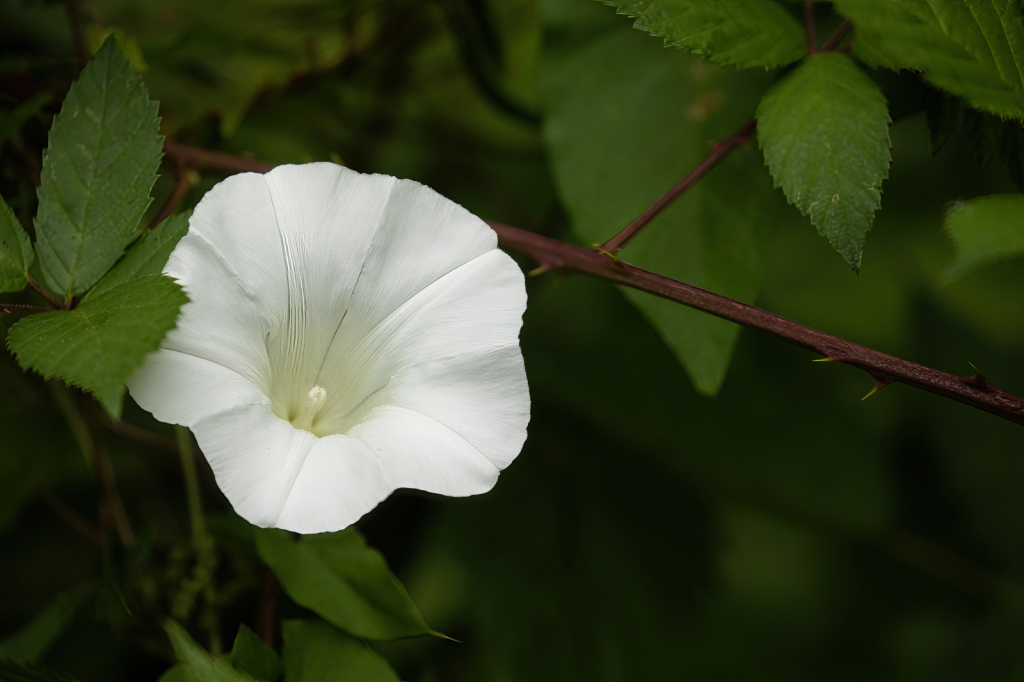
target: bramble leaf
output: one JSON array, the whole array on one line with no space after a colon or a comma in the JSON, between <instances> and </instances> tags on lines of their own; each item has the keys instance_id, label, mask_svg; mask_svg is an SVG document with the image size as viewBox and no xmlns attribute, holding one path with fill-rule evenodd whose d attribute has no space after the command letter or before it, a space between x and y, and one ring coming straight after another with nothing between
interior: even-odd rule
<instances>
[{"instance_id":1,"label":"bramble leaf","mask_svg":"<svg viewBox=\"0 0 1024 682\"><path fill-rule=\"evenodd\" d=\"M143 277L160 273L177 243L188 231L191 211L169 217L141 237L132 245L121 259L95 286L86 293L82 300L89 300L122 284Z\"/></svg>"},{"instance_id":2,"label":"bramble leaf","mask_svg":"<svg viewBox=\"0 0 1024 682\"><path fill-rule=\"evenodd\" d=\"M157 349L167 332L174 327L179 310L188 300L180 285L165 275L153 275L123 285L83 303L74 310L62 310L28 316L18 321L9 331L8 346L24 369L32 369L47 378L56 377L93 393L110 415L118 416L121 410L126 381L149 352Z\"/></svg>"},{"instance_id":3,"label":"bramble leaf","mask_svg":"<svg viewBox=\"0 0 1024 682\"><path fill-rule=\"evenodd\" d=\"M36 228L39 259L47 285L65 298L85 292L119 259L151 200L149 193L155 181L162 152L162 138L158 132L157 104L150 100L141 78L131 70L115 39L110 37L72 86L51 129L43 163Z\"/></svg>"},{"instance_id":4,"label":"bramble leaf","mask_svg":"<svg viewBox=\"0 0 1024 682\"><path fill-rule=\"evenodd\" d=\"M362 682L400 682L398 677L388 662L371 649L367 644L319 620L288 620L283 623L283 652L285 676L289 682L318 682L324 680L350 680Z\"/></svg>"},{"instance_id":5,"label":"bramble leaf","mask_svg":"<svg viewBox=\"0 0 1024 682\"><path fill-rule=\"evenodd\" d=\"M957 249L956 259L946 274L948 279L955 280L977 268L997 261L1024 255L1024 194L1004 194L987 196L954 204L946 215L945 226Z\"/></svg>"},{"instance_id":6,"label":"bramble leaf","mask_svg":"<svg viewBox=\"0 0 1024 682\"><path fill-rule=\"evenodd\" d=\"M879 87L847 55L828 53L813 56L778 83L764 98L757 111L759 141L777 186L781 186L790 202L798 207L846 260L855 271L859 269L866 234L880 205L880 184L887 175L890 160L887 105Z\"/></svg>"},{"instance_id":7,"label":"bramble leaf","mask_svg":"<svg viewBox=\"0 0 1024 682\"><path fill-rule=\"evenodd\" d=\"M620 13L636 18L634 27L665 39L666 45L681 48L715 63L732 65L742 68L759 66L769 68L782 66L800 59L806 52L805 31L792 15L772 0L604 0L617 8Z\"/></svg>"},{"instance_id":8,"label":"bramble leaf","mask_svg":"<svg viewBox=\"0 0 1024 682\"><path fill-rule=\"evenodd\" d=\"M581 244L604 243L638 216L710 152L713 140L727 139L749 118L769 81L763 72L726 69L703 63L676 50L666 50L612 15L599 23L602 8L574 2L546 3L550 37L544 50L545 136L559 193ZM757 293L771 239L785 202L773 188L759 153L749 145L734 152L651 223L618 254L625 262L749 303ZM724 379L739 329L729 322L626 288L623 293L641 310L685 368L698 392L716 394Z\"/></svg>"},{"instance_id":9,"label":"bramble leaf","mask_svg":"<svg viewBox=\"0 0 1024 682\"><path fill-rule=\"evenodd\" d=\"M22 290L27 285L27 273L34 261L35 256L30 239L11 209L0 196L0 292L14 292Z\"/></svg>"},{"instance_id":10,"label":"bramble leaf","mask_svg":"<svg viewBox=\"0 0 1024 682\"><path fill-rule=\"evenodd\" d=\"M1019 56L1024 50L1024 13L1019 2L1003 0L835 0L836 8L855 23L858 37L855 42L866 41L874 61L886 65L920 70L929 82L965 98L975 107L1001 115L1019 119L1024 118L1024 62Z\"/></svg>"},{"instance_id":11,"label":"bramble leaf","mask_svg":"<svg viewBox=\"0 0 1024 682\"><path fill-rule=\"evenodd\" d=\"M339 532L310 535L293 541L284 531L272 529L257 529L256 544L261 558L273 569L285 591L298 604L310 609L332 624L354 635L380 640L432 633L403 587L388 568L382 554L367 546L357 530L351 528Z\"/></svg>"}]
</instances>

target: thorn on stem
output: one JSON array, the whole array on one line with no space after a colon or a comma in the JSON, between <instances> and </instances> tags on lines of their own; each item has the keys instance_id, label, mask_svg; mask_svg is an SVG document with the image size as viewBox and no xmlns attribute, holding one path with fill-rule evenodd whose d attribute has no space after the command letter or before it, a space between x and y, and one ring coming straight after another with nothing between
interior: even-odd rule
<instances>
[{"instance_id":1,"label":"thorn on stem","mask_svg":"<svg viewBox=\"0 0 1024 682\"><path fill-rule=\"evenodd\" d=\"M975 371L974 375L970 377L962 377L961 381L965 384L971 387L984 392L992 392L997 390L987 379L974 364L969 362L971 366Z\"/></svg>"},{"instance_id":2,"label":"thorn on stem","mask_svg":"<svg viewBox=\"0 0 1024 682\"><path fill-rule=\"evenodd\" d=\"M872 388L861 400L865 400L895 381L892 378L871 372L869 372L875 382Z\"/></svg>"}]
</instances>

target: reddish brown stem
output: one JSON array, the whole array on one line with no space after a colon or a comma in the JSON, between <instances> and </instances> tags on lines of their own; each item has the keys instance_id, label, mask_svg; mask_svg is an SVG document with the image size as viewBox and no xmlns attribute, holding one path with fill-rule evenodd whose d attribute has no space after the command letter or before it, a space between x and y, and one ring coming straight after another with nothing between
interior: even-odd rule
<instances>
[{"instance_id":1,"label":"reddish brown stem","mask_svg":"<svg viewBox=\"0 0 1024 682\"><path fill-rule=\"evenodd\" d=\"M501 247L523 252L542 262L596 276L694 308L742 325L756 328L792 344L863 370L875 377L881 376L966 404L1017 424L1024 425L1024 400L997 389L980 376L960 377L926 367L867 348L789 320L749 305L632 266L594 250L572 245L499 223L487 221L497 233Z\"/></svg>"},{"instance_id":2,"label":"reddish brown stem","mask_svg":"<svg viewBox=\"0 0 1024 682\"><path fill-rule=\"evenodd\" d=\"M256 623L256 633L269 647L274 648L274 630L279 584L274 572L268 567L265 571L258 608Z\"/></svg>"},{"instance_id":3,"label":"reddish brown stem","mask_svg":"<svg viewBox=\"0 0 1024 682\"><path fill-rule=\"evenodd\" d=\"M120 420L115 420L100 411L97 415L97 421L113 432L121 436L150 448L157 449L177 454L179 448L174 440L151 432Z\"/></svg>"},{"instance_id":4,"label":"reddish brown stem","mask_svg":"<svg viewBox=\"0 0 1024 682\"><path fill-rule=\"evenodd\" d=\"M620 232L603 244L601 249L613 254L620 250L643 228L648 224L670 204L695 184L734 150L748 144L756 128L756 119L751 119L727 140L715 143L710 154L673 187Z\"/></svg>"},{"instance_id":5,"label":"reddish brown stem","mask_svg":"<svg viewBox=\"0 0 1024 682\"><path fill-rule=\"evenodd\" d=\"M814 3L808 0L805 4L805 21L807 37L807 50L808 54L815 54L817 50L816 24Z\"/></svg>"},{"instance_id":6,"label":"reddish brown stem","mask_svg":"<svg viewBox=\"0 0 1024 682\"><path fill-rule=\"evenodd\" d=\"M190 184L188 176L188 167L183 165L179 164L177 170L175 183L170 194L158 214L150 223L147 228L149 231L153 229L172 214L185 198L190 188Z\"/></svg>"},{"instance_id":7,"label":"reddish brown stem","mask_svg":"<svg viewBox=\"0 0 1024 682\"><path fill-rule=\"evenodd\" d=\"M21 304L0 303L0 311L7 312L12 312L16 311L32 313L50 312L52 309L36 306Z\"/></svg>"},{"instance_id":8,"label":"reddish brown stem","mask_svg":"<svg viewBox=\"0 0 1024 682\"><path fill-rule=\"evenodd\" d=\"M205 168L210 168L230 173L252 172L265 173L272 169L275 165L249 158L212 151L184 144L169 138L164 143L164 152L181 166L200 169Z\"/></svg>"},{"instance_id":9,"label":"reddish brown stem","mask_svg":"<svg viewBox=\"0 0 1024 682\"><path fill-rule=\"evenodd\" d=\"M840 42L853 27L852 21L845 19L821 46L820 51L825 52L835 50Z\"/></svg>"},{"instance_id":10,"label":"reddish brown stem","mask_svg":"<svg viewBox=\"0 0 1024 682\"><path fill-rule=\"evenodd\" d=\"M30 276L27 276L27 281L30 287L36 291L41 296L52 306L52 308L60 310L66 308L63 304L49 293Z\"/></svg>"}]
</instances>

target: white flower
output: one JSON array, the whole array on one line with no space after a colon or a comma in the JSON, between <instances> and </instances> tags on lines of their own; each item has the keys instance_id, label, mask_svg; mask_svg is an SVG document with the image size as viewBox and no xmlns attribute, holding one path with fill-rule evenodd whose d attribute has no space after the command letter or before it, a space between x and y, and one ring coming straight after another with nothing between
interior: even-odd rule
<instances>
[{"instance_id":1,"label":"white flower","mask_svg":"<svg viewBox=\"0 0 1024 682\"><path fill-rule=\"evenodd\" d=\"M486 492L522 448L529 418L529 395L518 336L526 301L523 273L496 245L496 233L465 209L416 182L379 175L363 175L328 162L300 166L280 166L264 176L250 173L231 176L212 189L194 210L189 231L174 250L164 271L182 284L192 300L183 309L177 326L128 383L133 398L159 420L191 427L233 509L253 524L307 533L337 530L353 523L399 487L457 496Z\"/></svg>"}]
</instances>

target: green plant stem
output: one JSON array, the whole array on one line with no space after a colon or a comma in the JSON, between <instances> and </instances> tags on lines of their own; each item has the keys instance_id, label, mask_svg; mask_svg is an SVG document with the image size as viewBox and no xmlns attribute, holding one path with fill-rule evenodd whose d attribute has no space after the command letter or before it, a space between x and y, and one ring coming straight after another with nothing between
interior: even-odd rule
<instances>
[{"instance_id":1,"label":"green plant stem","mask_svg":"<svg viewBox=\"0 0 1024 682\"><path fill-rule=\"evenodd\" d=\"M88 470L94 475L101 489L99 508L102 528L108 520L112 521L122 543L126 546L132 546L135 542L135 536L117 486L113 467L107 451L95 432L88 417L87 410L80 410L71 391L59 381L48 381L48 385L52 394L83 454Z\"/></svg>"},{"instance_id":2,"label":"green plant stem","mask_svg":"<svg viewBox=\"0 0 1024 682\"><path fill-rule=\"evenodd\" d=\"M205 549L207 536L195 463L195 456L191 441L191 433L185 426L175 426L178 447L186 489L193 543L198 551Z\"/></svg>"}]
</instances>

